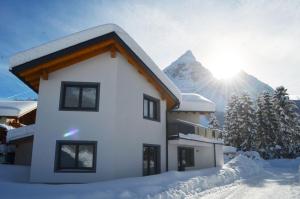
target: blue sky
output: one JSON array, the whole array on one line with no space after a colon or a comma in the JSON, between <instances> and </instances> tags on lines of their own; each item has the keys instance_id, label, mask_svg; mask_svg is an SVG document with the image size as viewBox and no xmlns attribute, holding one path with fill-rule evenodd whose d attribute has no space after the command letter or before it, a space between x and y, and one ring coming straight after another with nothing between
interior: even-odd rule
<instances>
[{"instance_id":1,"label":"blue sky","mask_svg":"<svg viewBox=\"0 0 300 199\"><path fill-rule=\"evenodd\" d=\"M90 27L107 23L116 23L126 30L142 47L162 69L168 65L187 50L190 49L202 64L216 74L220 71L229 69L236 70L242 69L274 87L281 85L287 86L291 94L300 94L300 80L299 76L300 70L300 58L298 54L300 47L300 1L294 1L290 0L256 1L247 0L237 1L230 0L224 1L219 0L201 1L192 0L188 1L112 1L73 1L69 0L29 1L1 0L0 5L0 68L7 69L9 65L8 58L15 53Z\"/></svg>"}]
</instances>

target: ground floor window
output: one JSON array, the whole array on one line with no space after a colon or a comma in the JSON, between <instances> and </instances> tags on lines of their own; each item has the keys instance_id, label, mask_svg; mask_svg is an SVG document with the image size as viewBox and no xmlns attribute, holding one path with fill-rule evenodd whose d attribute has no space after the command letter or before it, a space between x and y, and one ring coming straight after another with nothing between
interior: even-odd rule
<instances>
[{"instance_id":1,"label":"ground floor window","mask_svg":"<svg viewBox=\"0 0 300 199\"><path fill-rule=\"evenodd\" d=\"M160 172L160 146L158 145L154 145L144 144L143 147L143 174L144 176L149 175L159 174Z\"/></svg>"},{"instance_id":2,"label":"ground floor window","mask_svg":"<svg viewBox=\"0 0 300 199\"><path fill-rule=\"evenodd\" d=\"M190 147L178 147L178 162L179 170L180 170L185 167L194 167L194 148Z\"/></svg>"},{"instance_id":3,"label":"ground floor window","mask_svg":"<svg viewBox=\"0 0 300 199\"><path fill-rule=\"evenodd\" d=\"M95 172L96 170L96 160L97 142L95 141L69 141L63 140L65 141L57 141L56 148L56 153L55 170L58 172Z\"/></svg>"}]
</instances>

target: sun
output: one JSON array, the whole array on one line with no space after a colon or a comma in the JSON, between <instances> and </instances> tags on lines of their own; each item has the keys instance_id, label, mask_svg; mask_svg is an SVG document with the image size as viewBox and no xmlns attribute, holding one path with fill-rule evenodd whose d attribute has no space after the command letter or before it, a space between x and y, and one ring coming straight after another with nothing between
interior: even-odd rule
<instances>
[{"instance_id":1,"label":"sun","mask_svg":"<svg viewBox=\"0 0 300 199\"><path fill-rule=\"evenodd\" d=\"M230 79L242 70L242 66L244 65L242 57L243 57L241 53L237 50L228 48L224 49L219 49L215 51L213 57L210 58L207 63L208 67L214 76L218 79Z\"/></svg>"}]
</instances>

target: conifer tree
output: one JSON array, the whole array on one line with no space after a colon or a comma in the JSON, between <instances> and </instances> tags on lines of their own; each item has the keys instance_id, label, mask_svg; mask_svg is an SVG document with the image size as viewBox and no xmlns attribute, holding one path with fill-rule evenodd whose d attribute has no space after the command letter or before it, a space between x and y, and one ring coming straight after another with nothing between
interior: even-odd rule
<instances>
[{"instance_id":1,"label":"conifer tree","mask_svg":"<svg viewBox=\"0 0 300 199\"><path fill-rule=\"evenodd\" d=\"M211 114L209 120L209 122L208 127L212 129L220 129L220 125L219 122L214 114Z\"/></svg>"},{"instance_id":2,"label":"conifer tree","mask_svg":"<svg viewBox=\"0 0 300 199\"><path fill-rule=\"evenodd\" d=\"M227 107L226 106L224 125L224 134L223 138L226 145L230 145L235 147L239 147L241 143L241 140L240 135L238 129L239 124L238 123L238 114L239 100L238 96L234 95L233 95L229 101Z\"/></svg>"},{"instance_id":3,"label":"conifer tree","mask_svg":"<svg viewBox=\"0 0 300 199\"><path fill-rule=\"evenodd\" d=\"M256 142L256 147L257 149L264 158L267 159L274 157L275 153L274 149L276 148L276 144L278 128L279 124L275 113L272 101L272 97L269 92L265 92L259 96L257 100L256 120L257 126L257 133L255 138Z\"/></svg>"},{"instance_id":4,"label":"conifer tree","mask_svg":"<svg viewBox=\"0 0 300 199\"><path fill-rule=\"evenodd\" d=\"M238 131L240 135L241 141L240 146L242 150L247 151L253 150L255 147L256 128L255 111L253 102L251 98L248 93L243 93L239 99L238 114L238 123L239 123L238 127Z\"/></svg>"},{"instance_id":5,"label":"conifer tree","mask_svg":"<svg viewBox=\"0 0 300 199\"><path fill-rule=\"evenodd\" d=\"M279 124L276 141L277 145L277 155L280 157L290 158L295 156L297 152L297 148L299 140L297 139L299 136L299 116L297 113L297 107L295 103L288 98L287 89L282 86L275 89L273 100L274 107Z\"/></svg>"}]
</instances>

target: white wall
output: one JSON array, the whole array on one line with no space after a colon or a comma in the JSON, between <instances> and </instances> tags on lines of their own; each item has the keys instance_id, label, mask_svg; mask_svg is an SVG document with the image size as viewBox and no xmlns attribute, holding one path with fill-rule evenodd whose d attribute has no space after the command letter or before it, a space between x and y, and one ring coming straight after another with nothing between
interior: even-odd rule
<instances>
[{"instance_id":1,"label":"white wall","mask_svg":"<svg viewBox=\"0 0 300 199\"><path fill-rule=\"evenodd\" d=\"M165 130L165 113L166 105L165 101L161 101L161 122L150 121L143 119L143 93L159 98L159 93L118 53L116 58L112 59L109 53L105 53L50 74L48 80L41 80L40 85L36 124L37 128L34 141L31 171L31 182L86 182L112 179L121 177L138 176L142 176L142 151L143 143L161 145L161 163L162 171L165 171L165 145L166 141ZM54 173L55 150L56 140L85 140L98 142L96 173ZM99 112L59 111L59 101L61 81L100 82L100 95ZM80 131L72 137L65 138L64 134L74 127Z\"/></svg>"},{"instance_id":2,"label":"white wall","mask_svg":"<svg viewBox=\"0 0 300 199\"><path fill-rule=\"evenodd\" d=\"M223 154L224 156L223 149L223 145L217 144L216 145L216 165L218 166L222 166L224 163L224 158Z\"/></svg>"},{"instance_id":3,"label":"white wall","mask_svg":"<svg viewBox=\"0 0 300 199\"><path fill-rule=\"evenodd\" d=\"M214 149L213 144L203 144L203 146L184 145L174 144L169 144L168 148L169 152L168 160L169 162L168 166L169 170L177 170L178 168L178 152L177 154L178 147L189 147L194 148L194 158L195 162L194 167L186 167L186 170L193 170L207 168L213 167L215 166L214 153ZM224 161L223 160L223 148L222 150L223 145L216 144L216 165L218 166L222 166Z\"/></svg>"}]
</instances>

